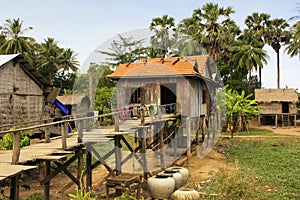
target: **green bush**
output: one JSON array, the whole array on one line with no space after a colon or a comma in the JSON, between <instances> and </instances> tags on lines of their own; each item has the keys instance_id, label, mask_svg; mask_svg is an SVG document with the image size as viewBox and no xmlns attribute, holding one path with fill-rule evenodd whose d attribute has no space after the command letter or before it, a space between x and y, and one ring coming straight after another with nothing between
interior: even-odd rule
<instances>
[{"instance_id":1,"label":"green bush","mask_svg":"<svg viewBox=\"0 0 300 200\"><path fill-rule=\"evenodd\" d=\"M0 150L11 150L13 147L13 133L8 133L4 135L2 141L0 142L1 146L0 145ZM33 130L28 130L21 133L20 146L22 147L30 145L30 136L34 135L33 134ZM16 126L10 129L11 130L15 130L22 127Z\"/></svg>"}]
</instances>

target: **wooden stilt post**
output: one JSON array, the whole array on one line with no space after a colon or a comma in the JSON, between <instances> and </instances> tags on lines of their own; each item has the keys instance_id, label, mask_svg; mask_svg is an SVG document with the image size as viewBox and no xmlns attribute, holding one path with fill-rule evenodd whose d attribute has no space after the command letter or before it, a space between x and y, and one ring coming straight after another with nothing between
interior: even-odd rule
<instances>
[{"instance_id":1,"label":"wooden stilt post","mask_svg":"<svg viewBox=\"0 0 300 200\"><path fill-rule=\"evenodd\" d=\"M50 180L44 184L44 200L50 200ZM50 162L51 161L47 160L45 162L45 177L47 177L50 173L50 169L51 167Z\"/></svg>"},{"instance_id":2,"label":"wooden stilt post","mask_svg":"<svg viewBox=\"0 0 300 200\"><path fill-rule=\"evenodd\" d=\"M161 130L160 132L159 130L160 135L159 136L159 142L160 154L161 168L163 169L165 168L164 155L163 146L164 148L164 137L166 129L167 128L163 125L162 129Z\"/></svg>"},{"instance_id":3,"label":"wooden stilt post","mask_svg":"<svg viewBox=\"0 0 300 200\"><path fill-rule=\"evenodd\" d=\"M187 122L187 163L188 163L191 157L191 119L189 118Z\"/></svg>"},{"instance_id":4,"label":"wooden stilt post","mask_svg":"<svg viewBox=\"0 0 300 200\"><path fill-rule=\"evenodd\" d=\"M195 150L197 159L198 158L200 158L200 132L201 134L203 139L204 139L203 134L204 136L203 121L203 117L200 116L198 123L199 123L199 130L196 131L196 148Z\"/></svg>"},{"instance_id":5,"label":"wooden stilt post","mask_svg":"<svg viewBox=\"0 0 300 200\"><path fill-rule=\"evenodd\" d=\"M92 156L91 152L87 151L86 152L86 192L91 191L92 187Z\"/></svg>"},{"instance_id":6,"label":"wooden stilt post","mask_svg":"<svg viewBox=\"0 0 300 200\"><path fill-rule=\"evenodd\" d=\"M13 151L12 160L12 164L18 164L20 153L20 142L21 132L15 132L13 135Z\"/></svg>"},{"instance_id":7,"label":"wooden stilt post","mask_svg":"<svg viewBox=\"0 0 300 200\"><path fill-rule=\"evenodd\" d=\"M142 129L142 146L141 151L143 159L144 167L145 165L143 172L144 170L143 174L144 172L144 179L147 180L148 176L147 178L147 174L148 172L144 169L148 169L147 165L148 165L147 161L146 152L146 142L147 136L146 138L147 132L147 127L146 127Z\"/></svg>"},{"instance_id":8,"label":"wooden stilt post","mask_svg":"<svg viewBox=\"0 0 300 200\"><path fill-rule=\"evenodd\" d=\"M81 183L80 188L83 183L83 179L82 181L83 175L83 153L81 153L81 154L78 158L77 174L77 180ZM83 151L82 147L80 150L81 151Z\"/></svg>"},{"instance_id":9,"label":"wooden stilt post","mask_svg":"<svg viewBox=\"0 0 300 200\"><path fill-rule=\"evenodd\" d=\"M10 195L10 199L13 200L19 200L19 175L17 175L13 177L12 176L11 181Z\"/></svg>"}]
</instances>

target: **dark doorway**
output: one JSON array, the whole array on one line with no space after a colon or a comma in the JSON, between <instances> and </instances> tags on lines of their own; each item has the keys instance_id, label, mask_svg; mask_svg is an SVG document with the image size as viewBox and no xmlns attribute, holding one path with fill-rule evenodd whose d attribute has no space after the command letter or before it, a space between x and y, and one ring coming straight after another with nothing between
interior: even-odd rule
<instances>
[{"instance_id":1,"label":"dark doorway","mask_svg":"<svg viewBox=\"0 0 300 200\"><path fill-rule=\"evenodd\" d=\"M174 112L174 106L176 102L176 83L169 83L171 84L167 84L161 85L161 105L165 105L168 104L170 105L166 106L166 111L167 113L171 113Z\"/></svg>"},{"instance_id":2,"label":"dark doorway","mask_svg":"<svg viewBox=\"0 0 300 200\"><path fill-rule=\"evenodd\" d=\"M289 102L282 102L282 113L289 113Z\"/></svg>"}]
</instances>

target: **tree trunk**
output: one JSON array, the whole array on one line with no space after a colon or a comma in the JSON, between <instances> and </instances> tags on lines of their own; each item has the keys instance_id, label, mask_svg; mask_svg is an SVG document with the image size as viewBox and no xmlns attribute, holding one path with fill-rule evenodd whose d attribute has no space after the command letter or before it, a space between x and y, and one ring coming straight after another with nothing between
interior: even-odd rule
<instances>
[{"instance_id":1,"label":"tree trunk","mask_svg":"<svg viewBox=\"0 0 300 200\"><path fill-rule=\"evenodd\" d=\"M263 68L259 67L259 72L258 70L259 74L259 88L261 88L262 84L262 77L261 72L262 74L262 69Z\"/></svg>"},{"instance_id":2,"label":"tree trunk","mask_svg":"<svg viewBox=\"0 0 300 200\"><path fill-rule=\"evenodd\" d=\"M277 62L277 89L280 89L280 65L279 62L280 64L279 50L279 49L276 50Z\"/></svg>"}]
</instances>

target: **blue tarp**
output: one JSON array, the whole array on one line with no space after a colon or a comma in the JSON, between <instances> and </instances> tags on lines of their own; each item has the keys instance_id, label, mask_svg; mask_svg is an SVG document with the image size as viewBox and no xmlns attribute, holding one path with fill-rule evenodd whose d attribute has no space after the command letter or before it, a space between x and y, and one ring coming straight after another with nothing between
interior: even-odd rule
<instances>
[{"instance_id":1,"label":"blue tarp","mask_svg":"<svg viewBox=\"0 0 300 200\"><path fill-rule=\"evenodd\" d=\"M69 114L69 110L68 109L62 102L57 99L55 99L54 104L62 111L64 115L68 115ZM72 129L69 123L68 125L68 133L72 133Z\"/></svg>"},{"instance_id":2,"label":"blue tarp","mask_svg":"<svg viewBox=\"0 0 300 200\"><path fill-rule=\"evenodd\" d=\"M54 104L66 115L68 115L69 114L69 110L68 109L62 102L57 99L55 99Z\"/></svg>"}]
</instances>

